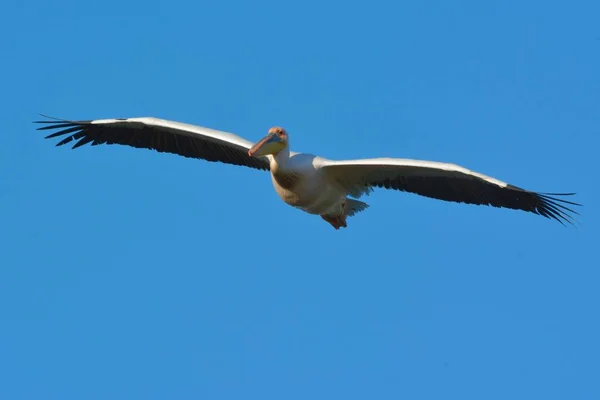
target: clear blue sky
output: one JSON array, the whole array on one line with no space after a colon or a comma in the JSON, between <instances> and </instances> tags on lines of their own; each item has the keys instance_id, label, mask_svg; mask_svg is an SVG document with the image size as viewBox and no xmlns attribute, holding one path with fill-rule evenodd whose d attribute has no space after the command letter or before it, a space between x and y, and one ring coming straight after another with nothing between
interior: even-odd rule
<instances>
[{"instance_id":1,"label":"clear blue sky","mask_svg":"<svg viewBox=\"0 0 600 400\"><path fill-rule=\"evenodd\" d=\"M0 19L2 139L0 151L0 393L2 399L584 399L600 398L599 246L598 157L600 121L600 4L596 1L425 1L185 2L177 1L27 2L5 1ZM576 191L583 206L577 230L524 212L440 202L404 193L379 191L367 198L372 208L350 219L348 229L337 231L320 219L284 205L274 193L268 173L124 147L58 148L31 124L38 112L69 119L154 116L230 131L255 141L273 124L288 128L293 148L336 159L388 156L453 162L531 190L550 192Z\"/></svg>"}]
</instances>

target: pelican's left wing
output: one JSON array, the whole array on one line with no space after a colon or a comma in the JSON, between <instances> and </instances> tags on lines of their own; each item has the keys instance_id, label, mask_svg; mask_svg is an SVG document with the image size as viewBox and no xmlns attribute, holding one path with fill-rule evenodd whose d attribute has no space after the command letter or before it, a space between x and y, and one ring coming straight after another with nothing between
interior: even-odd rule
<instances>
[{"instance_id":1,"label":"pelican's left wing","mask_svg":"<svg viewBox=\"0 0 600 400\"><path fill-rule=\"evenodd\" d=\"M568 212L578 214L564 204L579 206L579 204L564 200L553 196L573 195L571 194L545 194L528 191L454 164L419 160L384 158L339 161L323 160L318 167L328 178L340 185L353 197L359 197L372 191L374 187L378 187L408 192L446 201L524 210L563 222L571 222L572 218Z\"/></svg>"},{"instance_id":2,"label":"pelican's left wing","mask_svg":"<svg viewBox=\"0 0 600 400\"><path fill-rule=\"evenodd\" d=\"M34 122L46 125L37 130L59 129L60 130L45 137L50 138L66 135L57 145L58 146L74 141L73 149L89 143L93 145L106 144L117 144L149 149L176 154L187 157L202 159L213 162L220 162L249 167L261 170L270 170L268 157L248 157L248 150L252 147L252 143L234 134L189 124L150 117L144 118L109 119L74 121L56 119L48 116L49 120Z\"/></svg>"}]
</instances>

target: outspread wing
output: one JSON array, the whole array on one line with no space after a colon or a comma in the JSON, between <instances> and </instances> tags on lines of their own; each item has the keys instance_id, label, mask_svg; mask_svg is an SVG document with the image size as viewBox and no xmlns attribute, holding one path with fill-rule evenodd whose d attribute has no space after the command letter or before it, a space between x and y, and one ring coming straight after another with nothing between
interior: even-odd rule
<instances>
[{"instance_id":1,"label":"outspread wing","mask_svg":"<svg viewBox=\"0 0 600 400\"><path fill-rule=\"evenodd\" d=\"M438 162L405 159L377 158L370 159L339 161L326 160L319 167L327 176L345 189L350 196L359 197L372 191L374 187L398 190L447 201L479 205L484 205L521 210L537 214L563 222L572 223L573 219L569 213L578 214L566 205L579 206L581 205L554 196L571 196L574 193L558 194L545 194L528 191L479 173L471 171L458 165Z\"/></svg>"},{"instance_id":2,"label":"outspread wing","mask_svg":"<svg viewBox=\"0 0 600 400\"><path fill-rule=\"evenodd\" d=\"M108 144L118 144L176 154L186 157L202 159L212 162L220 162L253 168L261 170L270 170L269 159L265 157L248 157L248 150L252 147L252 143L234 134L194 125L150 117L142 118L111 119L72 121L43 116L50 119L34 122L46 125L37 130L59 129L45 138L65 136L56 146L60 146L74 141L73 149L89 143L93 145Z\"/></svg>"}]
</instances>

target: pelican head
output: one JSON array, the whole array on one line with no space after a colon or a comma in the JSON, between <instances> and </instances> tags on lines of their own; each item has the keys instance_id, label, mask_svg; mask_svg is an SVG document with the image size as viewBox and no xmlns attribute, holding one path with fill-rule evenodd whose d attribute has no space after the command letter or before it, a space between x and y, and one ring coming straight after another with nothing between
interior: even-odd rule
<instances>
[{"instance_id":1,"label":"pelican head","mask_svg":"<svg viewBox=\"0 0 600 400\"><path fill-rule=\"evenodd\" d=\"M278 127L273 127L269 129L269 130L267 135L262 139L255 144L248 152L248 156L263 156L271 154L276 154L287 147L288 143L288 138L287 133L284 128Z\"/></svg>"}]
</instances>

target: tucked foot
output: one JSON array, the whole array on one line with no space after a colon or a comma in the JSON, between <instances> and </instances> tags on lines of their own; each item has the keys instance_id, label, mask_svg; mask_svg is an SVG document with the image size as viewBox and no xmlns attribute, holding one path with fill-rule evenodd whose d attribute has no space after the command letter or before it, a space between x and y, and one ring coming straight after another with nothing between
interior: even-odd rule
<instances>
[{"instance_id":1,"label":"tucked foot","mask_svg":"<svg viewBox=\"0 0 600 400\"><path fill-rule=\"evenodd\" d=\"M324 215L321 215L322 220L323 219L329 223L337 230L339 230L341 226L342 227L347 227L346 219L346 215L335 216L337 217L332 217Z\"/></svg>"}]
</instances>

